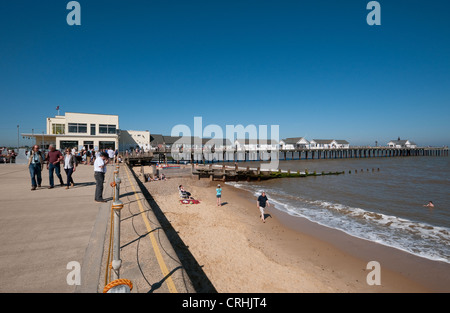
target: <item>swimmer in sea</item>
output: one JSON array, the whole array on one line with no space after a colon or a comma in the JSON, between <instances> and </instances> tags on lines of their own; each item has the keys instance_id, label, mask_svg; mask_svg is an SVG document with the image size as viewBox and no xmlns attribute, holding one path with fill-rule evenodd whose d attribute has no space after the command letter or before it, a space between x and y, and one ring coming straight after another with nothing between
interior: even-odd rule
<instances>
[{"instance_id":1,"label":"swimmer in sea","mask_svg":"<svg viewBox=\"0 0 450 313\"><path fill-rule=\"evenodd\" d=\"M434 205L432 201L428 201L430 202L426 205L423 206L425 207L434 208Z\"/></svg>"}]
</instances>

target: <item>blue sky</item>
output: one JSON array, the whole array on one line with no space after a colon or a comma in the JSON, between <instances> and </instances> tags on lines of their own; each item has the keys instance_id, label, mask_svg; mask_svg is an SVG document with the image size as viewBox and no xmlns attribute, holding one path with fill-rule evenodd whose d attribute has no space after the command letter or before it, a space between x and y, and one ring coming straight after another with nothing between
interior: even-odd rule
<instances>
[{"instance_id":1,"label":"blue sky","mask_svg":"<svg viewBox=\"0 0 450 313\"><path fill-rule=\"evenodd\" d=\"M398 137L415 141L420 145L450 145L450 18L450 3L446 1L381 0L381 26L370 26L366 24L367 0L325 1L208 0L156 1L81 0L81 26L67 26L67 1L0 1L0 98L1 108L0 145L17 145L17 124L22 132L42 132L45 128L45 119L56 114L56 106L61 106L61 112L75 112L119 114L120 128L168 134L177 123L193 127L194 116L202 116L203 124L232 125L280 125L280 137L305 136L309 139L347 139L352 144L383 144Z\"/></svg>"}]
</instances>

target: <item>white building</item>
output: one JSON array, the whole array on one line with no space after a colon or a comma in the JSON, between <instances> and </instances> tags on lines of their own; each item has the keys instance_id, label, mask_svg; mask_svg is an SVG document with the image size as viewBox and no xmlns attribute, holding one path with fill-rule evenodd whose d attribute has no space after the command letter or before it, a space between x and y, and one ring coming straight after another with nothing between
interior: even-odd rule
<instances>
[{"instance_id":1,"label":"white building","mask_svg":"<svg viewBox=\"0 0 450 313\"><path fill-rule=\"evenodd\" d=\"M416 143L413 142L408 140L403 140L397 139L399 140L391 140L387 145L392 148L415 148L417 147Z\"/></svg>"},{"instance_id":2,"label":"white building","mask_svg":"<svg viewBox=\"0 0 450 313\"><path fill-rule=\"evenodd\" d=\"M310 145L310 142L303 137L296 137L294 138L290 138L282 139L280 142L280 149L285 150L304 149L308 149Z\"/></svg>"},{"instance_id":3,"label":"white building","mask_svg":"<svg viewBox=\"0 0 450 313\"><path fill-rule=\"evenodd\" d=\"M46 119L46 134L21 134L23 136L36 138L36 144L44 149L48 149L49 145L53 144L56 149L75 148L80 151L83 149L93 149L97 150L108 149L118 149L122 151L126 149L134 149L138 147L144 150L150 150L150 131L119 130L119 119L118 115L79 113L66 112L65 115L58 115L54 117L50 117Z\"/></svg>"},{"instance_id":4,"label":"white building","mask_svg":"<svg viewBox=\"0 0 450 313\"><path fill-rule=\"evenodd\" d=\"M325 139L314 139L310 141L310 148L315 149L348 149L350 145L348 141L344 140Z\"/></svg>"},{"instance_id":5,"label":"white building","mask_svg":"<svg viewBox=\"0 0 450 313\"><path fill-rule=\"evenodd\" d=\"M46 123L46 133L38 134L22 134L22 136L35 137L37 145L44 149L48 149L50 144L55 145L56 149L75 148L79 150L86 149L109 149L107 148L117 149L119 141L118 131L119 129L119 119L117 115L78 113L66 112L63 116L59 115L47 118Z\"/></svg>"},{"instance_id":6,"label":"white building","mask_svg":"<svg viewBox=\"0 0 450 313\"><path fill-rule=\"evenodd\" d=\"M264 150L275 150L279 149L279 144L280 143L275 140L267 139L236 139L234 143L236 150L245 150L249 151Z\"/></svg>"},{"instance_id":7,"label":"white building","mask_svg":"<svg viewBox=\"0 0 450 313\"><path fill-rule=\"evenodd\" d=\"M120 130L119 147L120 151L128 150L129 149L133 150L138 147L145 152L151 151L151 138L149 130L144 131L124 130Z\"/></svg>"}]
</instances>

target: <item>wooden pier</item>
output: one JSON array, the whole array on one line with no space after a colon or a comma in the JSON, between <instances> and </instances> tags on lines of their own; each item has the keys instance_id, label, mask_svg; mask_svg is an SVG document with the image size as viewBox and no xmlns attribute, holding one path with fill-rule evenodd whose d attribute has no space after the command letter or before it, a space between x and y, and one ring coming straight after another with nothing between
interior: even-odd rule
<instances>
[{"instance_id":1,"label":"wooden pier","mask_svg":"<svg viewBox=\"0 0 450 313\"><path fill-rule=\"evenodd\" d=\"M255 168L247 167L240 167L236 164L235 166L217 165L210 164L208 165L196 165L192 164L192 174L200 179L202 178L208 178L212 181L216 180L225 181L237 181L264 180L276 178L303 177L329 175L337 175L344 174L344 172L308 172L306 169L305 172L276 169L262 169L259 167Z\"/></svg>"},{"instance_id":2,"label":"wooden pier","mask_svg":"<svg viewBox=\"0 0 450 313\"><path fill-rule=\"evenodd\" d=\"M234 150L214 149L210 150L194 149L179 149L175 155L169 150L156 151L144 153L122 153L126 162L132 165L143 165L156 161L161 163L170 160L177 162L200 163L233 162L270 161L278 159L280 161L286 160L323 159L371 158L386 157L403 157L424 156L437 157L449 155L449 147L427 147L405 148L377 147L351 147L349 148L315 149L275 150Z\"/></svg>"}]
</instances>

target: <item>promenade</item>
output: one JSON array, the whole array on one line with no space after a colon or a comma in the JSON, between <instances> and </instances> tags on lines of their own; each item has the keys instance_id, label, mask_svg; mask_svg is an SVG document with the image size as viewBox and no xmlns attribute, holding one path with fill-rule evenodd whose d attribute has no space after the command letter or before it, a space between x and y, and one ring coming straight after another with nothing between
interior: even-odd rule
<instances>
[{"instance_id":1,"label":"promenade","mask_svg":"<svg viewBox=\"0 0 450 313\"><path fill-rule=\"evenodd\" d=\"M108 252L110 219L113 190L108 184L113 180L114 165L108 165L103 196L109 202L99 203L94 201L95 182L93 172L93 166L79 165L74 175L75 187L66 190L64 186L57 185L54 189L48 189L49 183L48 171L44 169L42 173L43 179L41 188L31 192L30 176L26 165L12 164L0 164L0 238L2 245L0 257L0 293L101 293L105 284L106 257ZM147 208L138 186L130 170L123 166L120 175L122 179L124 205L121 228L121 253L122 265L120 278L130 279L134 286L132 292L193 292L190 282L164 233ZM69 285L67 278L72 278L73 267L68 268L68 264L75 261L81 265L81 285ZM66 183L66 174L62 173L63 179ZM156 241L150 234L158 236ZM148 225L150 219L153 224Z\"/></svg>"}]
</instances>

